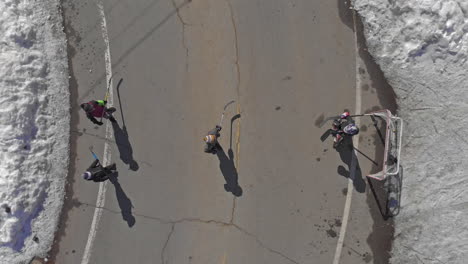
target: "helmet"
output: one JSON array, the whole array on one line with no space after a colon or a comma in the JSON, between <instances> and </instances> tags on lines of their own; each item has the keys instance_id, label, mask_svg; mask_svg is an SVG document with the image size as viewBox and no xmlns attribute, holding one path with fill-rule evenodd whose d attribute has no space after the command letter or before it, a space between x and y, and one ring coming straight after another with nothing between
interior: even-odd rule
<instances>
[{"instance_id":1,"label":"helmet","mask_svg":"<svg viewBox=\"0 0 468 264\"><path fill-rule=\"evenodd\" d=\"M357 126L353 123L351 124L350 124L345 127L344 127L343 131L347 134L351 135L355 135L359 133L359 130Z\"/></svg>"},{"instance_id":2,"label":"helmet","mask_svg":"<svg viewBox=\"0 0 468 264\"><path fill-rule=\"evenodd\" d=\"M350 113L347 111L343 113L340 115L340 118L344 119L350 116Z\"/></svg>"},{"instance_id":3,"label":"helmet","mask_svg":"<svg viewBox=\"0 0 468 264\"><path fill-rule=\"evenodd\" d=\"M215 135L209 135L205 136L203 140L207 143L213 143L217 140L216 139Z\"/></svg>"},{"instance_id":4,"label":"helmet","mask_svg":"<svg viewBox=\"0 0 468 264\"><path fill-rule=\"evenodd\" d=\"M82 109L86 112L90 112L94 110L94 108L91 104L87 103L84 103L80 105Z\"/></svg>"},{"instance_id":5,"label":"helmet","mask_svg":"<svg viewBox=\"0 0 468 264\"><path fill-rule=\"evenodd\" d=\"M82 177L86 180L90 180L91 178L91 173L88 171L86 171L86 172L82 174Z\"/></svg>"}]
</instances>

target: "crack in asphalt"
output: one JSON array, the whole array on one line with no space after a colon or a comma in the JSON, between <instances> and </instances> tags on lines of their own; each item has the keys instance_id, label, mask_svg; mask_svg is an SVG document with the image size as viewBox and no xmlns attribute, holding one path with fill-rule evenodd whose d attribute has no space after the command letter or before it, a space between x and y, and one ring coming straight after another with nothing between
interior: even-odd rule
<instances>
[{"instance_id":1,"label":"crack in asphalt","mask_svg":"<svg viewBox=\"0 0 468 264\"><path fill-rule=\"evenodd\" d=\"M238 36L237 29L235 21L233 9L230 1L229 0L225 0L228 5L230 12L231 21L233 28L235 43L234 41L235 51L235 62L237 74L237 82L236 89L238 97L240 96L240 84L241 76L239 62L239 55L238 40Z\"/></svg>"},{"instance_id":2,"label":"crack in asphalt","mask_svg":"<svg viewBox=\"0 0 468 264\"><path fill-rule=\"evenodd\" d=\"M236 85L237 103L237 114L241 115L240 98L240 93L241 75L239 61L238 33L234 15L233 8L230 1L229 0L225 0L229 8L231 20L232 25L234 34L235 60L234 62L236 66L237 83ZM240 130L241 122L239 118L236 133L237 134L236 139L236 159L235 157L236 167L239 172L239 165L240 143Z\"/></svg>"},{"instance_id":3,"label":"crack in asphalt","mask_svg":"<svg viewBox=\"0 0 468 264\"><path fill-rule=\"evenodd\" d=\"M272 249L268 247L255 235L247 231L240 227L235 224L232 224L232 226L233 226L241 232L245 234L247 236L251 237L263 248L270 252L280 256L289 261L295 264L299 264L300 263L282 253L276 250Z\"/></svg>"},{"instance_id":4,"label":"crack in asphalt","mask_svg":"<svg viewBox=\"0 0 468 264\"><path fill-rule=\"evenodd\" d=\"M236 197L234 197L233 200L233 204L232 208L230 222L228 223L233 224L234 220L235 211L236 207Z\"/></svg>"},{"instance_id":5,"label":"crack in asphalt","mask_svg":"<svg viewBox=\"0 0 468 264\"><path fill-rule=\"evenodd\" d=\"M187 222L192 223L209 224L213 224L218 225L222 227L232 227L239 231L245 235L254 239L259 246L272 253L280 256L294 264L298 264L300 263L282 253L265 245L257 236L249 232L236 224L215 220L205 220L197 218L183 218L176 221L171 221L173 227L169 235L164 248L163 249L163 253L167 245L172 234L176 224L181 224Z\"/></svg>"},{"instance_id":6,"label":"crack in asphalt","mask_svg":"<svg viewBox=\"0 0 468 264\"><path fill-rule=\"evenodd\" d=\"M135 216L140 217L148 219L153 220L162 224L171 224L171 230L166 240L162 250L161 255L162 264L165 264L164 257L165 251L169 243L173 233L177 224L189 223L193 223L222 226L221 227L233 228L237 230L243 234L255 240L258 245L264 249L274 254L278 255L292 263L297 264L300 263L277 250L273 249L269 247L259 238L255 234L251 233L240 226L232 222L228 222L217 220L206 220L199 218L183 218L176 220L165 219L158 217L151 216L135 213L132 214ZM120 214L121 212L106 208L107 207L98 207L108 212L115 214ZM85 205L91 207L96 207L95 205L77 201L78 205Z\"/></svg>"},{"instance_id":7,"label":"crack in asphalt","mask_svg":"<svg viewBox=\"0 0 468 264\"><path fill-rule=\"evenodd\" d=\"M233 29L234 36L235 58L236 73L237 81L236 85L237 105L237 114L241 114L240 99L240 91L241 75L239 61L238 33L237 28L235 21L234 13L232 5L229 0L225 0L228 6L230 14L231 22ZM237 123L236 134L236 147L235 166L237 171L239 172L239 166L240 144L240 118ZM233 205L232 209L231 214L230 224L234 225L234 221L236 206L237 197L233 197Z\"/></svg>"},{"instance_id":8,"label":"crack in asphalt","mask_svg":"<svg viewBox=\"0 0 468 264\"><path fill-rule=\"evenodd\" d=\"M239 61L238 35L237 28L235 21L234 13L232 5L229 0L225 0L228 6L234 35L235 59L236 73L237 81L236 86L237 104L237 108L236 110L237 114L241 114L240 99L240 91L241 75ZM240 118L237 123L236 134L236 142L235 147L236 145L235 167L239 173L240 141ZM233 205L231 215L230 223L233 224L234 220L236 205L237 197L233 197Z\"/></svg>"},{"instance_id":9,"label":"crack in asphalt","mask_svg":"<svg viewBox=\"0 0 468 264\"><path fill-rule=\"evenodd\" d=\"M176 223L175 225L174 222L171 226L171 231L170 231L163 247L161 253L161 263L164 264L165 264L164 256L166 248L167 248L168 244L173 233L174 233Z\"/></svg>"},{"instance_id":10,"label":"crack in asphalt","mask_svg":"<svg viewBox=\"0 0 468 264\"><path fill-rule=\"evenodd\" d=\"M186 62L185 69L187 73L188 71L189 65L188 61L189 55L189 50L186 42L185 33L185 27L191 25L186 22L185 22L181 14L180 13L180 6L177 6L175 0L171 0L172 4L176 11L177 16L182 26L182 44L185 50L185 58ZM184 3L188 3L192 1L193 0L188 0Z\"/></svg>"}]
</instances>

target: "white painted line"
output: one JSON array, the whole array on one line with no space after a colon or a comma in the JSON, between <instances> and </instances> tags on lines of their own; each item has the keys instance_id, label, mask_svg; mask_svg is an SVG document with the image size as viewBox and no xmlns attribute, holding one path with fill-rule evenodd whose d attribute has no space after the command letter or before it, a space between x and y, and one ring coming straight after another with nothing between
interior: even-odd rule
<instances>
[{"instance_id":1,"label":"white painted line","mask_svg":"<svg viewBox=\"0 0 468 264\"><path fill-rule=\"evenodd\" d=\"M82 259L81 264L88 264L89 262L93 247L94 242L102 213L102 209L105 203L105 195L107 188L107 181L100 183L96 203L96 208L95 208L91 226ZM110 87L109 92L108 103L109 107L113 105L113 84L111 79L112 75L111 61L109 40L108 36L107 25L105 17L104 10L102 3L100 1L96 3L98 7L101 18L101 25L102 35L106 46L105 57L106 80L107 79L106 86L109 82ZM102 164L103 166L107 166L111 159L111 151L107 139L112 139L112 129L111 125L109 121L107 121L105 135L106 141L104 145L104 150Z\"/></svg>"},{"instance_id":2,"label":"white painted line","mask_svg":"<svg viewBox=\"0 0 468 264\"><path fill-rule=\"evenodd\" d=\"M354 153L352 157L350 168L350 174L348 180L348 188L342 220L342 224L336 249L333 261L333 264L339 264L345 237L349 216L350 208L351 207L352 195L354 191L353 182L355 175L357 164L357 151L353 149ZM359 73L359 51L357 35L356 20L355 18L356 14L354 10L353 13L354 34L355 40L356 68L356 97L355 114L361 114L362 101L361 81ZM359 134L353 138L353 144L355 148L359 148ZM359 117L356 120L356 124L359 128Z\"/></svg>"}]
</instances>

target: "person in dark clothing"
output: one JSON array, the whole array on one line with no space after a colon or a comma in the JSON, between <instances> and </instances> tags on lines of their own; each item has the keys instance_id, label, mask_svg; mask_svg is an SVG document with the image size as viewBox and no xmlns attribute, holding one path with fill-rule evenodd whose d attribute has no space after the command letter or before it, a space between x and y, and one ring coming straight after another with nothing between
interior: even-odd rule
<instances>
[{"instance_id":1,"label":"person in dark clothing","mask_svg":"<svg viewBox=\"0 0 468 264\"><path fill-rule=\"evenodd\" d=\"M96 118L104 118L108 119L112 122L116 122L115 118L111 114L116 111L116 107L111 107L107 108L106 106L107 102L106 100L93 100L87 103L82 103L80 106L86 113L87 116L94 124L101 125L104 123L102 122L97 120Z\"/></svg>"},{"instance_id":2,"label":"person in dark clothing","mask_svg":"<svg viewBox=\"0 0 468 264\"><path fill-rule=\"evenodd\" d=\"M332 125L331 133L334 138L334 143L333 147L336 148L340 143L343 139L344 136L348 136L351 137L358 134L359 133L359 129L356 125L354 121L351 117L349 112L343 112L345 113L341 114L339 118L335 119Z\"/></svg>"},{"instance_id":3,"label":"person in dark clothing","mask_svg":"<svg viewBox=\"0 0 468 264\"><path fill-rule=\"evenodd\" d=\"M203 140L204 140L206 144L204 150L207 153L217 154L218 140L217 140L220 136L221 126L217 125L215 128L209 131L207 136L205 136Z\"/></svg>"},{"instance_id":4,"label":"person in dark clothing","mask_svg":"<svg viewBox=\"0 0 468 264\"><path fill-rule=\"evenodd\" d=\"M95 159L95 160L86 171L87 172L84 172L82 176L86 180L97 182L105 181L105 180L109 179L109 176L116 172L116 164L114 163L108 166L104 167L101 164L99 160Z\"/></svg>"}]
</instances>

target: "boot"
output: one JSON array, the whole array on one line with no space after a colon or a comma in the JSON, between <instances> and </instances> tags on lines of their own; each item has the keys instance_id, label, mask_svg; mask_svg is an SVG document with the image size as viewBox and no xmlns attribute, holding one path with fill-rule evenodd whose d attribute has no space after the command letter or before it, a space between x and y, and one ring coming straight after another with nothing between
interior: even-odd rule
<instances>
[{"instance_id":1,"label":"boot","mask_svg":"<svg viewBox=\"0 0 468 264\"><path fill-rule=\"evenodd\" d=\"M116 111L116 108L114 107L110 107L106 109L106 112L110 114Z\"/></svg>"}]
</instances>

